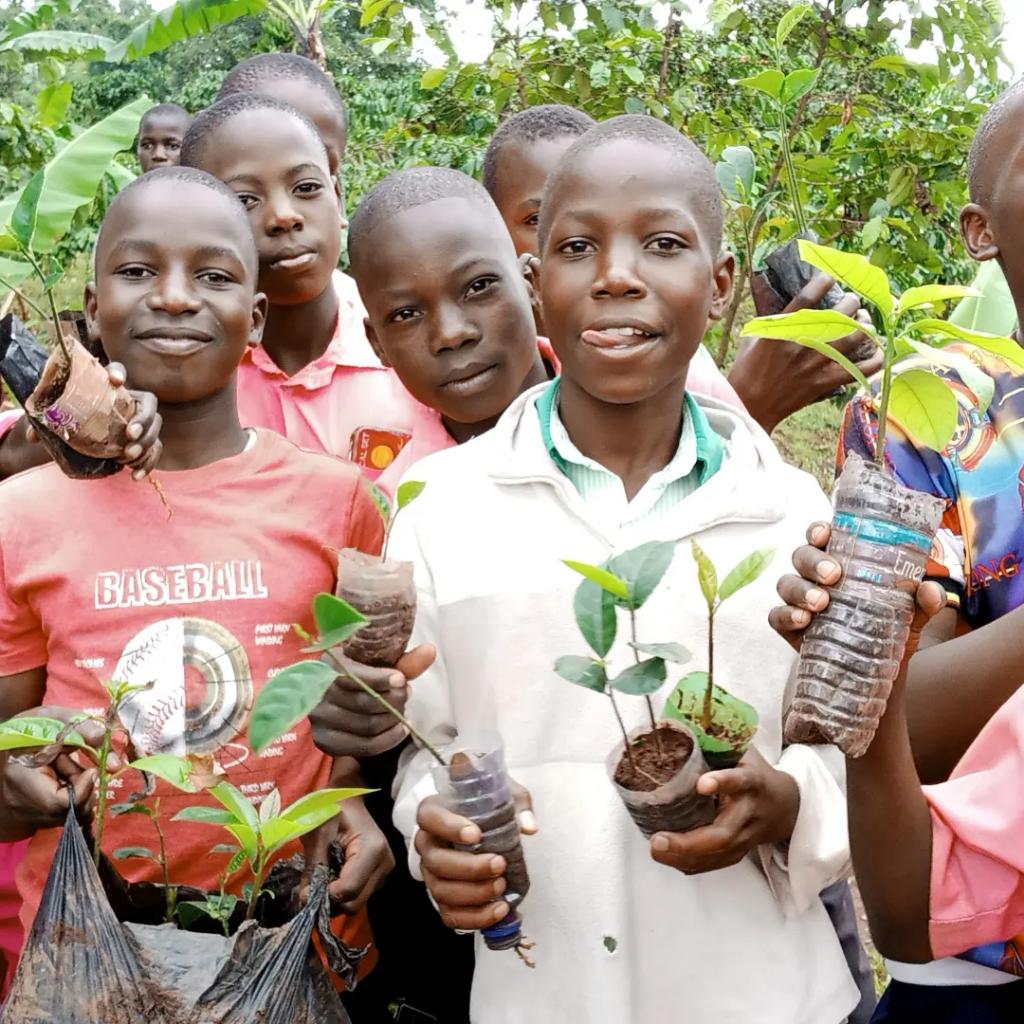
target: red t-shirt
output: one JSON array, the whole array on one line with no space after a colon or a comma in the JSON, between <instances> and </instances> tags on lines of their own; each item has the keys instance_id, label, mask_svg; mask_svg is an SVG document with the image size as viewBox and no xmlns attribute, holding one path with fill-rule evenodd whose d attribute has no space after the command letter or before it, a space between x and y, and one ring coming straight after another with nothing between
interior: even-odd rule
<instances>
[{"instance_id":1,"label":"red t-shirt","mask_svg":"<svg viewBox=\"0 0 1024 1024\"><path fill-rule=\"evenodd\" d=\"M337 549L349 546L376 553L383 539L381 519L356 468L330 456L302 451L273 432L258 430L244 453L194 470L157 473L172 513L169 517L154 488L123 473L97 481L69 481L53 464L31 470L0 484L0 677L47 665L46 703L100 712L107 700L100 679L154 683L127 703L121 715L140 752L212 754L231 781L256 802L277 786L284 805L326 784L331 760L314 747L306 720L258 757L247 744L247 722L253 698L270 674L302 657L294 622L310 630L312 596L334 588ZM210 855L211 847L232 839L222 828L170 821L182 806L214 803L210 797L183 794L158 781L172 882L215 890L230 855ZM60 832L51 828L34 836L18 875L26 928L34 917ZM107 818L103 843L108 854L123 846L155 846L152 824L139 814ZM157 864L127 859L119 867L130 880L159 881ZM141 775L131 772L114 781L110 796L119 802L141 786ZM352 920L344 935L352 945L369 941L365 914Z\"/></svg>"}]
</instances>

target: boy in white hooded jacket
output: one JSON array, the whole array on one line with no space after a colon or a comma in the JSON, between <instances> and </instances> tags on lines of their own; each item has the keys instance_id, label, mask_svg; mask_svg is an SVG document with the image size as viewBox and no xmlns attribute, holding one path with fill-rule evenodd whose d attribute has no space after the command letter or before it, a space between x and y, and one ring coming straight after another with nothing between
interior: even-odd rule
<instances>
[{"instance_id":1,"label":"boy in white hooded jacket","mask_svg":"<svg viewBox=\"0 0 1024 1024\"><path fill-rule=\"evenodd\" d=\"M841 760L831 747L781 746L781 723L794 656L766 623L775 598L770 571L724 606L716 621L716 674L724 686L757 708L761 722L752 750L735 769L704 775L700 789L721 802L715 823L689 833L642 837L611 786L604 763L619 734L610 708L598 697L555 676L556 657L583 650L571 608L578 579L561 563L564 557L595 563L652 539L679 541L678 556L641 614L644 634L702 649L707 619L688 545L695 537L718 565L728 567L756 548L793 549L809 518L826 515L829 503L811 478L783 463L768 438L750 418L719 402L686 393L687 369L709 319L719 319L732 291L733 258L721 254L722 207L713 169L702 153L673 129L648 117L621 117L598 126L574 144L552 176L541 208L541 259L531 265L538 300L563 376L522 394L487 435L417 463L413 475L428 486L396 523L390 552L414 562L419 593L417 640L437 647L437 661L413 686L406 711L416 728L438 743L489 728L502 734L511 776L526 790L521 821L532 888L521 910L538 966L531 972L513 954L487 951L479 941L471 1009L474 1024L754 1024L840 1024L858 1001L857 991L818 893L846 872L848 857ZM477 826L444 810L434 793L429 755L411 748L396 781L395 821L410 839L411 867L424 878L443 918L453 928L478 930L506 915L502 858L452 849L479 839ZM643 702L623 702L628 728L644 722ZM630 657L621 638L608 659Z\"/></svg>"}]
</instances>

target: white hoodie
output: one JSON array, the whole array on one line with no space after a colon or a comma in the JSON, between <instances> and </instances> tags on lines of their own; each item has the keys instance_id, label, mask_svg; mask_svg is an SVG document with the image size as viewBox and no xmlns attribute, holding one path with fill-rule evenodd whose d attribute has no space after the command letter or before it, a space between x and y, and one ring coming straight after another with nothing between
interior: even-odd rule
<instances>
[{"instance_id":1,"label":"white hoodie","mask_svg":"<svg viewBox=\"0 0 1024 1024\"><path fill-rule=\"evenodd\" d=\"M414 560L419 597L415 642L433 642L440 652L436 665L413 685L408 715L432 741L445 744L457 734L494 728L503 736L510 775L530 791L540 831L523 840L532 887L522 906L525 935L536 942L534 971L509 952L489 951L478 937L471 1013L477 1024L839 1024L859 998L818 892L847 872L848 857L842 761L833 747L790 746L780 757L782 709L795 655L766 623L777 580L813 518L829 518L829 504L812 478L783 463L767 436L750 418L711 398L698 400L728 450L719 472L680 504L673 536L652 537L642 521L606 535L595 523L577 492L552 462L544 445L535 403L544 386L520 396L489 434L418 462L410 476L428 483L423 495L398 518L391 544L392 556ZM716 681L757 708L762 721L754 743L767 760L793 776L802 796L797 824L787 848L766 846L731 868L691 877L657 863L607 778L605 760L620 736L607 699L559 678L552 669L559 655L590 653L574 621L572 597L580 579L560 562L564 557L593 563L652 539L681 541L669 572L638 616L641 641L681 641L695 653L690 669L705 668L706 614L688 541L695 536L723 574L756 548L776 547L777 558L759 580L726 602L716 621ZM412 840L418 804L434 791L428 754L412 751L396 778L395 824ZM628 728L644 723L646 712L642 698L619 697ZM622 621L609 661L612 673L631 663ZM672 673L654 703L659 710L679 675ZM410 843L410 867L419 878L418 856Z\"/></svg>"}]
</instances>

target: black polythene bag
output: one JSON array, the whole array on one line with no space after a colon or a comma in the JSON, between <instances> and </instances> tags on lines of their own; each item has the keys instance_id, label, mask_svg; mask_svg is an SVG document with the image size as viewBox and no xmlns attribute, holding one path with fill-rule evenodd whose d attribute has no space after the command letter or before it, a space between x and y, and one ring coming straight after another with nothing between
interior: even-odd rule
<instances>
[{"instance_id":1,"label":"black polythene bag","mask_svg":"<svg viewBox=\"0 0 1024 1024\"><path fill-rule=\"evenodd\" d=\"M326 867L314 869L307 906L285 926L267 929L249 921L232 937L183 931L168 925L121 924L112 910L73 812L69 811L34 924L30 931L9 996L0 1012L0 1024L314 1024L351 1024L310 940L315 930L332 969L350 954L330 932Z\"/></svg>"},{"instance_id":2,"label":"black polythene bag","mask_svg":"<svg viewBox=\"0 0 1024 1024\"><path fill-rule=\"evenodd\" d=\"M0 321L0 377L5 381L19 403L23 406L38 384L49 354L19 317L9 314ZM122 470L123 466L115 460L90 457L76 451L39 421L34 419L33 424L42 442L66 476L77 479L92 479L110 476Z\"/></svg>"}]
</instances>

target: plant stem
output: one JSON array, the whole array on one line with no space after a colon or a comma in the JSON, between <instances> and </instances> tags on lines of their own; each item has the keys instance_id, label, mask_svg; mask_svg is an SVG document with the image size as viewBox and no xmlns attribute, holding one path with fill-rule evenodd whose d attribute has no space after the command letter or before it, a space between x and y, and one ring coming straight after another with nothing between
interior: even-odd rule
<instances>
[{"instance_id":1,"label":"plant stem","mask_svg":"<svg viewBox=\"0 0 1024 1024\"><path fill-rule=\"evenodd\" d=\"M0 275L0 286L7 288L12 296L16 296L23 302L29 306L41 319L46 320L47 314L32 300L27 295Z\"/></svg>"},{"instance_id":2,"label":"plant stem","mask_svg":"<svg viewBox=\"0 0 1024 1024\"><path fill-rule=\"evenodd\" d=\"M46 277L41 268L28 247L18 243L19 250L32 267L34 272L42 285L49 303L56 340L69 366L71 362L71 355L63 336L57 311L51 288L47 286Z\"/></svg>"},{"instance_id":3,"label":"plant stem","mask_svg":"<svg viewBox=\"0 0 1024 1024\"><path fill-rule=\"evenodd\" d=\"M708 661L707 682L702 711L701 726L706 734L710 728L712 719L712 700L714 681L714 622L715 608L711 607L709 611L708 628Z\"/></svg>"},{"instance_id":4,"label":"plant stem","mask_svg":"<svg viewBox=\"0 0 1024 1024\"><path fill-rule=\"evenodd\" d=\"M410 734L419 745L431 753L440 765L447 767L447 762L435 747L413 727L407 718L378 692L357 676L346 669L331 651L326 651L327 655L339 674L344 677L352 680L379 703L408 730Z\"/></svg>"},{"instance_id":5,"label":"plant stem","mask_svg":"<svg viewBox=\"0 0 1024 1024\"><path fill-rule=\"evenodd\" d=\"M98 795L94 829L94 842L93 859L94 865L98 871L102 854L102 845L107 799L107 791L110 775L108 767L108 761L111 753L113 733L117 716L117 705L111 704L106 717L103 742L100 748L98 762Z\"/></svg>"},{"instance_id":6,"label":"plant stem","mask_svg":"<svg viewBox=\"0 0 1024 1024\"><path fill-rule=\"evenodd\" d=\"M258 835L257 840L258 847L257 868L254 874L253 886L248 903L245 917L246 921L254 919L256 907L261 891L266 872L268 856L264 848L262 837Z\"/></svg>"},{"instance_id":7,"label":"plant stem","mask_svg":"<svg viewBox=\"0 0 1024 1024\"><path fill-rule=\"evenodd\" d=\"M885 345L884 365L878 413L878 423L875 456L875 460L878 466L884 468L886 434L887 430L887 420L891 386L894 351L892 340L895 334L890 318L884 317Z\"/></svg>"},{"instance_id":8,"label":"plant stem","mask_svg":"<svg viewBox=\"0 0 1024 1024\"><path fill-rule=\"evenodd\" d=\"M797 222L801 234L806 234L809 230L802 206L793 162L789 136L790 126L787 120L784 106L780 103L779 107L780 119L780 135L789 191L793 209L794 217Z\"/></svg>"},{"instance_id":9,"label":"plant stem","mask_svg":"<svg viewBox=\"0 0 1024 1024\"><path fill-rule=\"evenodd\" d=\"M165 920L168 924L173 923L176 910L177 892L176 888L171 886L170 881L164 832L159 821L160 801L158 798L154 803L152 820L158 836L160 862L165 890L166 902L166 913Z\"/></svg>"},{"instance_id":10,"label":"plant stem","mask_svg":"<svg viewBox=\"0 0 1024 1024\"><path fill-rule=\"evenodd\" d=\"M633 757L629 737L615 699L613 691L610 689L605 692L609 698L617 720L624 742L624 750L629 764L634 773L639 774L639 769Z\"/></svg>"},{"instance_id":11,"label":"plant stem","mask_svg":"<svg viewBox=\"0 0 1024 1024\"><path fill-rule=\"evenodd\" d=\"M657 726L657 722L652 701L649 694L645 694L644 698L648 709L649 717L659 756L664 756L662 740ZM636 616L635 609L631 608L629 610L631 633L631 638L634 644L638 643L636 624ZM632 647L635 661L639 666L641 660L637 648Z\"/></svg>"}]
</instances>

